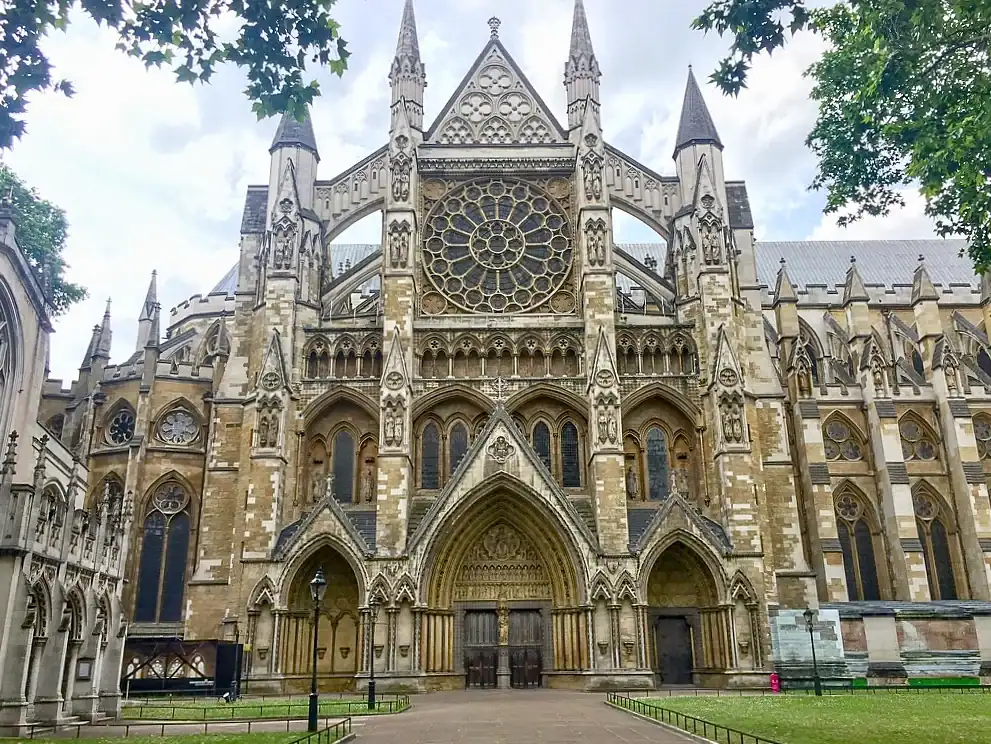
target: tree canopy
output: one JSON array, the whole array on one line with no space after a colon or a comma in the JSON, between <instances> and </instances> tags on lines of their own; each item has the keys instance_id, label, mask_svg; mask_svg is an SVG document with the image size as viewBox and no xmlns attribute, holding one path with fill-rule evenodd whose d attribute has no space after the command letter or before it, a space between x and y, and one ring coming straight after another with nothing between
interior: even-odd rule
<instances>
[{"instance_id":1,"label":"tree canopy","mask_svg":"<svg viewBox=\"0 0 991 744\"><path fill-rule=\"evenodd\" d=\"M695 28L731 37L731 51L710 78L727 94L736 95L744 88L754 57L783 47L793 35L803 31L818 34L828 43L826 52L806 73L813 81L811 97L819 106L818 118L806 141L819 160L812 188L826 191L826 213L837 213L842 226L868 215L884 215L905 202L901 195L907 187L918 187L926 201L926 209L941 236L959 235L968 239L970 256L979 272L991 268L991 0L848 0L829 7L809 8L803 0L714 0L694 22Z\"/></svg>"},{"instance_id":2,"label":"tree canopy","mask_svg":"<svg viewBox=\"0 0 991 744\"><path fill-rule=\"evenodd\" d=\"M118 49L152 67L168 67L180 82L208 82L219 65L230 62L244 69L249 83L244 91L259 119L286 111L301 119L306 105L319 95L319 84L313 79L304 79L308 62L341 75L346 69L349 52L330 11L336 0L281 0L277 2L257 2L253 0L81 0L78 5L83 14L118 33ZM73 91L71 80L53 78L53 66L39 44L51 30L65 30L70 22L70 12L77 4L68 0L7 0L0 5L0 149L8 148L25 132L25 115L31 93L55 90L71 97ZM235 33L226 32L231 20L238 22Z\"/></svg>"},{"instance_id":3,"label":"tree canopy","mask_svg":"<svg viewBox=\"0 0 991 744\"><path fill-rule=\"evenodd\" d=\"M4 206L12 211L16 222L16 239L29 264L44 288L55 315L63 313L73 304L85 298L88 294L82 286L67 281L65 277L66 264L61 255L69 232L65 212L50 202L41 198L34 189L29 189L7 165L0 164L0 193L3 197Z\"/></svg>"}]
</instances>

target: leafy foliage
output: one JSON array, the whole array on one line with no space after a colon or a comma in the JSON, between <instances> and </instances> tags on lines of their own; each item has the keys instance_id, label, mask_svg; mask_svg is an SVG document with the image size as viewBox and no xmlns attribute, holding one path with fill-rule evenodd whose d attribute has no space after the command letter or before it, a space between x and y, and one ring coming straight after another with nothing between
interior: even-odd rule
<instances>
[{"instance_id":1,"label":"leafy foliage","mask_svg":"<svg viewBox=\"0 0 991 744\"><path fill-rule=\"evenodd\" d=\"M66 264L61 255L67 236L68 227L64 211L50 202L43 199L34 190L27 187L6 165L0 164L0 192L5 202L4 206L12 211L16 222L16 239L29 264L44 287L55 315L63 313L73 304L85 298L88 294L82 286L67 281L65 277Z\"/></svg>"},{"instance_id":2,"label":"leafy foliage","mask_svg":"<svg viewBox=\"0 0 991 744\"><path fill-rule=\"evenodd\" d=\"M345 71L349 52L329 11L337 0L147 0L139 3L128 0L81 0L79 7L87 16L119 33L119 49L150 66L170 68L179 82L208 82L219 65L229 62L244 68L249 82L245 92L259 118L287 111L302 120L306 105L320 94L316 80L303 81L307 63L326 67L339 76ZM49 31L67 29L74 3L69 0L7 0L0 5L0 148L9 148L24 132L28 96L33 92L53 90L71 96L74 91L70 81L53 79L52 64L38 44Z\"/></svg>"},{"instance_id":3,"label":"leafy foliage","mask_svg":"<svg viewBox=\"0 0 991 744\"><path fill-rule=\"evenodd\" d=\"M808 30L822 36L829 44L821 59L806 72L813 80L812 98L818 103L819 117L806 142L820 161L811 187L826 190L826 213L840 213L839 224L848 224L866 215L884 215L903 202L901 194L908 185L918 185L940 235L962 235L970 241L970 255L979 271L991 268L991 0L855 0L810 11L801 0L716 0L694 22L695 28L733 36L732 49L711 78L726 94L737 95L744 86L754 56L784 46L789 32Z\"/></svg>"}]
</instances>

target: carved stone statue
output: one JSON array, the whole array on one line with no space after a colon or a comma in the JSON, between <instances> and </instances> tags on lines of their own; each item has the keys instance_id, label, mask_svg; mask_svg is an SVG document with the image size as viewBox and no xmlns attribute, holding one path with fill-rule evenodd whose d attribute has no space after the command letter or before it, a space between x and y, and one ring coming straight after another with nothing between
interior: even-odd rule
<instances>
[{"instance_id":1,"label":"carved stone statue","mask_svg":"<svg viewBox=\"0 0 991 744\"><path fill-rule=\"evenodd\" d=\"M599 442L605 444L608 440L608 433L609 427L607 417L607 413L605 409L600 408L597 417L597 429Z\"/></svg>"},{"instance_id":2,"label":"carved stone statue","mask_svg":"<svg viewBox=\"0 0 991 744\"><path fill-rule=\"evenodd\" d=\"M267 414L264 413L259 416L258 435L258 447L265 448L269 446L269 418Z\"/></svg>"},{"instance_id":3,"label":"carved stone statue","mask_svg":"<svg viewBox=\"0 0 991 744\"><path fill-rule=\"evenodd\" d=\"M601 159L596 152L590 152L585 157L583 164L583 180L586 199L591 200L600 200L602 193L602 164Z\"/></svg>"},{"instance_id":4,"label":"carved stone statue","mask_svg":"<svg viewBox=\"0 0 991 744\"><path fill-rule=\"evenodd\" d=\"M401 135L397 140L400 150L392 159L391 165L392 177L392 190L393 198L397 201L404 202L408 200L410 191L411 169L411 161L409 156L405 151L406 137Z\"/></svg>"},{"instance_id":5,"label":"carved stone statue","mask_svg":"<svg viewBox=\"0 0 991 744\"><path fill-rule=\"evenodd\" d=\"M375 478L373 466L369 464L365 466L362 472L359 494L360 500L364 503L373 503L375 492Z\"/></svg>"},{"instance_id":6,"label":"carved stone statue","mask_svg":"<svg viewBox=\"0 0 991 744\"><path fill-rule=\"evenodd\" d=\"M627 498L631 500L639 500L640 495L639 484L639 480L635 468L632 466L628 468L626 476L626 490Z\"/></svg>"},{"instance_id":7,"label":"carved stone statue","mask_svg":"<svg viewBox=\"0 0 991 744\"><path fill-rule=\"evenodd\" d=\"M603 265L605 261L606 249L606 235L607 231L605 222L601 219L595 219L586 222L585 229L588 261L590 265Z\"/></svg>"},{"instance_id":8,"label":"carved stone statue","mask_svg":"<svg viewBox=\"0 0 991 744\"><path fill-rule=\"evenodd\" d=\"M617 419L615 411L610 410L607 414L608 430L608 440L611 444L615 444L618 439L618 428Z\"/></svg>"},{"instance_id":9,"label":"carved stone statue","mask_svg":"<svg viewBox=\"0 0 991 744\"><path fill-rule=\"evenodd\" d=\"M401 222L395 221L390 224L388 240L390 261L393 268L404 268L407 266L411 236L411 228L408 222L404 221Z\"/></svg>"},{"instance_id":10,"label":"carved stone statue","mask_svg":"<svg viewBox=\"0 0 991 744\"><path fill-rule=\"evenodd\" d=\"M700 223L699 228L700 238L704 260L707 265L720 265L722 262L722 232L721 227L717 222L706 220Z\"/></svg>"},{"instance_id":11,"label":"carved stone statue","mask_svg":"<svg viewBox=\"0 0 991 744\"><path fill-rule=\"evenodd\" d=\"M404 441L404 409L402 403L398 401L392 401L387 404L384 422L384 427L385 441L387 445L397 447L402 445Z\"/></svg>"},{"instance_id":12,"label":"carved stone statue","mask_svg":"<svg viewBox=\"0 0 991 744\"><path fill-rule=\"evenodd\" d=\"M324 480L321 471L314 471L311 476L310 487L310 499L311 503L315 503L322 499L323 495Z\"/></svg>"},{"instance_id":13,"label":"carved stone statue","mask_svg":"<svg viewBox=\"0 0 991 744\"><path fill-rule=\"evenodd\" d=\"M682 495L679 487L680 485L678 479L677 470L672 468L669 473L669 494L672 495L677 494Z\"/></svg>"},{"instance_id":14,"label":"carved stone statue","mask_svg":"<svg viewBox=\"0 0 991 744\"><path fill-rule=\"evenodd\" d=\"M723 436L725 441L730 444L742 444L744 441L744 426L742 416L742 409L740 401L735 398L725 398L720 405L720 410L722 422Z\"/></svg>"},{"instance_id":15,"label":"carved stone statue","mask_svg":"<svg viewBox=\"0 0 991 744\"><path fill-rule=\"evenodd\" d=\"M509 613L508 606L502 601L499 606L498 618L499 622L499 644L506 647L509 643Z\"/></svg>"}]
</instances>

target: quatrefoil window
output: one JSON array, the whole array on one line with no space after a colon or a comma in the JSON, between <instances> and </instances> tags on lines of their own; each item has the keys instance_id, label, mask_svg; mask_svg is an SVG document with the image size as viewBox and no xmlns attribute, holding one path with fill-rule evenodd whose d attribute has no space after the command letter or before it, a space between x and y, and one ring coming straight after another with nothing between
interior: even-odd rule
<instances>
[{"instance_id":1,"label":"quatrefoil window","mask_svg":"<svg viewBox=\"0 0 991 744\"><path fill-rule=\"evenodd\" d=\"M425 226L423 264L426 275L435 288L461 309L469 312L508 314L536 308L548 301L566 280L572 264L571 228L561 206L535 186L516 181L498 179L472 182L451 192L436 205Z\"/></svg>"}]
</instances>

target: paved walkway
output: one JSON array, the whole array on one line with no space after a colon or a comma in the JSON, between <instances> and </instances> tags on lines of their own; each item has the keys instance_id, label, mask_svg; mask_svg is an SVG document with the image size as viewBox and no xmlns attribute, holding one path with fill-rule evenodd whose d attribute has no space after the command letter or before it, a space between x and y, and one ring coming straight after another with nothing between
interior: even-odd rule
<instances>
[{"instance_id":1,"label":"paved walkway","mask_svg":"<svg viewBox=\"0 0 991 744\"><path fill-rule=\"evenodd\" d=\"M411 696L412 709L398 715L352 719L358 744L531 744L625 743L684 744L691 740L665 728L607 706L603 694L542 690L516 691L479 690L473 691L434 693Z\"/></svg>"}]
</instances>

